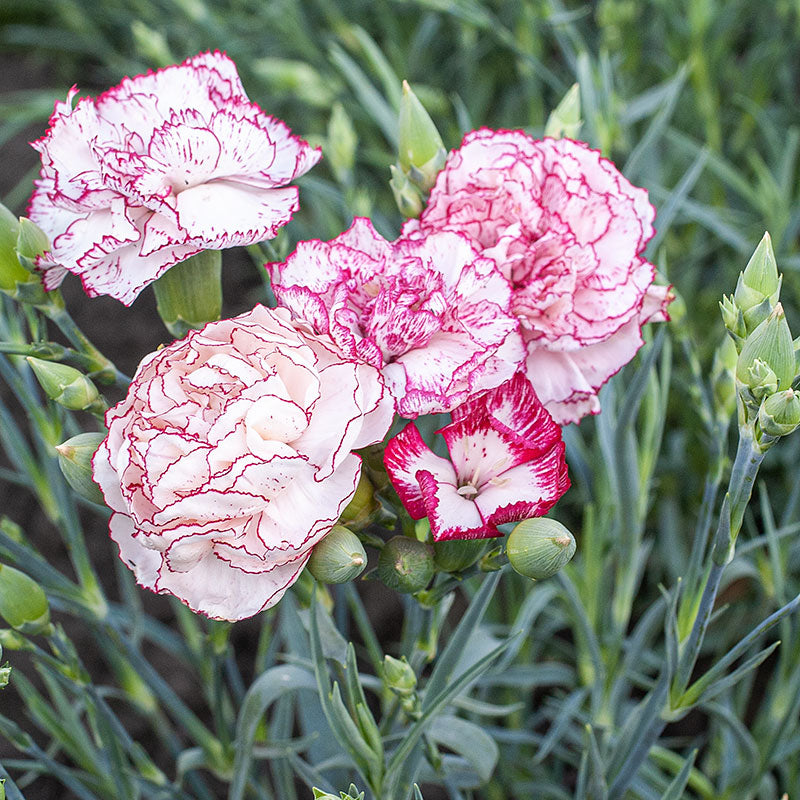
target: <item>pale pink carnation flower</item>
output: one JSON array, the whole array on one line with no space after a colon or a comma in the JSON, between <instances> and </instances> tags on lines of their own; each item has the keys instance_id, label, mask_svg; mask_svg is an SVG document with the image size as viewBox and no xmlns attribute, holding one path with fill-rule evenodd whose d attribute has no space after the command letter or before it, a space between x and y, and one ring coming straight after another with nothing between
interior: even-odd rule
<instances>
[{"instance_id":1,"label":"pale pink carnation flower","mask_svg":"<svg viewBox=\"0 0 800 800\"><path fill-rule=\"evenodd\" d=\"M492 388L512 377L525 355L516 320L510 313L511 288L491 259L479 256L465 236L454 233L435 234L419 241L388 242L376 233L368 219L356 218L351 228L330 242L302 242L284 264L268 264L277 301L310 323L315 330L329 334L345 352L381 369L401 416L412 418L424 414L449 411L473 394Z\"/></svg>"},{"instance_id":2,"label":"pale pink carnation flower","mask_svg":"<svg viewBox=\"0 0 800 800\"><path fill-rule=\"evenodd\" d=\"M52 240L52 256L44 263L46 288L55 288L67 270L79 275L89 296L109 294L129 306L141 290L173 265L201 251L249 244L273 237L298 208L298 189L286 185L317 163L321 153L291 133L284 123L266 114L246 97L233 62L221 52L202 53L178 65L130 79L94 98L83 98L73 107L74 87L66 102L57 102L47 134L33 145L42 156L42 171L27 213Z\"/></svg>"},{"instance_id":3,"label":"pale pink carnation flower","mask_svg":"<svg viewBox=\"0 0 800 800\"><path fill-rule=\"evenodd\" d=\"M644 322L666 320L666 307L671 298L666 287L653 285L654 267L640 256L653 233L654 210L644 189L632 186L611 162L584 144L566 139L535 140L521 131L495 131L483 129L466 134L460 149L451 152L419 220L407 221L402 235L416 238L447 230L466 233L483 254L494 259L513 287L512 311L519 319L528 354L526 371L544 405L561 425L600 411L597 391L606 380L632 359L643 342L640 329Z\"/></svg>"},{"instance_id":4,"label":"pale pink carnation flower","mask_svg":"<svg viewBox=\"0 0 800 800\"><path fill-rule=\"evenodd\" d=\"M119 546L121 559L133 570L140 585L157 592L174 594L194 610L215 618L234 620L248 617L275 604L302 571L314 545L328 533L356 491L362 463L351 451L381 441L393 419L393 405L376 368L346 359L328 338L312 334L283 309L273 311L257 305L252 311L230 320L217 321L146 357L139 366L126 398L106 413L108 435L94 458L94 476L112 510L109 533Z\"/></svg>"},{"instance_id":5,"label":"pale pink carnation flower","mask_svg":"<svg viewBox=\"0 0 800 800\"><path fill-rule=\"evenodd\" d=\"M428 516L434 540L487 538L501 535L498 525L544 515L569 487L561 430L539 401L532 386L521 372L511 380L453 410L453 421L438 431L445 440L451 460L436 456L424 442L415 426L411 423L387 444L384 460L390 479L406 509L414 520Z\"/></svg>"}]
</instances>

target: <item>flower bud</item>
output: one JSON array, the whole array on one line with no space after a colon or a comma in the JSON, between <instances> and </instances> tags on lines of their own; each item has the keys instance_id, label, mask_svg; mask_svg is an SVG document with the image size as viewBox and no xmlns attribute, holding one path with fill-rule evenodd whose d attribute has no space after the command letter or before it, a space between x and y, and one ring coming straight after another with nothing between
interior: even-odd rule
<instances>
[{"instance_id":1,"label":"flower bud","mask_svg":"<svg viewBox=\"0 0 800 800\"><path fill-rule=\"evenodd\" d=\"M710 375L714 404L718 418L729 419L736 409L736 391L734 375L738 356L734 342L728 335L723 340L715 351Z\"/></svg>"},{"instance_id":2,"label":"flower bud","mask_svg":"<svg viewBox=\"0 0 800 800\"><path fill-rule=\"evenodd\" d=\"M406 81L403 81L403 94L399 117L399 164L404 173L424 192L429 191L435 182L437 175L444 165L446 157L446 151L436 127L427 112Z\"/></svg>"},{"instance_id":3,"label":"flower bud","mask_svg":"<svg viewBox=\"0 0 800 800\"><path fill-rule=\"evenodd\" d=\"M782 277L779 275L769 233L765 233L749 261L744 271L740 274L734 296L735 303L742 310L747 330L751 331L767 317L779 299Z\"/></svg>"},{"instance_id":4,"label":"flower bud","mask_svg":"<svg viewBox=\"0 0 800 800\"><path fill-rule=\"evenodd\" d=\"M221 253L217 250L206 250L172 267L153 284L157 303L157 310L169 332L177 339L184 337L189 330L202 328L208 322L220 319L222 302L221 277Z\"/></svg>"},{"instance_id":5,"label":"flower bud","mask_svg":"<svg viewBox=\"0 0 800 800\"><path fill-rule=\"evenodd\" d=\"M532 518L519 523L510 533L506 545L507 555L513 569L522 575L537 580L547 578L559 571L575 554L576 543L573 535L565 526L553 519L541 518Z\"/></svg>"},{"instance_id":6,"label":"flower bud","mask_svg":"<svg viewBox=\"0 0 800 800\"><path fill-rule=\"evenodd\" d=\"M463 571L473 565L483 553L486 548L486 540L482 539L443 540L434 543L435 561L436 568L442 572L455 573Z\"/></svg>"},{"instance_id":7,"label":"flower bud","mask_svg":"<svg viewBox=\"0 0 800 800\"><path fill-rule=\"evenodd\" d=\"M758 417L759 425L763 433L773 437L784 436L790 434L800 426L800 392L788 389L768 396L764 399L759 409Z\"/></svg>"},{"instance_id":8,"label":"flower bud","mask_svg":"<svg viewBox=\"0 0 800 800\"><path fill-rule=\"evenodd\" d=\"M64 364L35 358L30 356L26 358L43 390L50 398L69 409L74 410L84 410L96 405L99 398L99 393L93 382L75 368Z\"/></svg>"},{"instance_id":9,"label":"flower bud","mask_svg":"<svg viewBox=\"0 0 800 800\"><path fill-rule=\"evenodd\" d=\"M11 668L7 663L0 668L0 689L4 688L8 685L10 677L11 672ZM5 800L5 796L2 792L2 786L0 786L0 800Z\"/></svg>"},{"instance_id":10,"label":"flower bud","mask_svg":"<svg viewBox=\"0 0 800 800\"><path fill-rule=\"evenodd\" d=\"M770 314L746 339L739 356L736 369L736 378L743 384L752 388L762 385L764 369L754 364L759 359L773 372L777 381L777 388L786 389L790 387L795 377L795 359L792 338L781 304L779 302Z\"/></svg>"},{"instance_id":11,"label":"flower bud","mask_svg":"<svg viewBox=\"0 0 800 800\"><path fill-rule=\"evenodd\" d=\"M577 139L582 124L581 115L580 90L579 84L575 83L570 88L556 107L549 115L544 132L544 137Z\"/></svg>"},{"instance_id":12,"label":"flower bud","mask_svg":"<svg viewBox=\"0 0 800 800\"><path fill-rule=\"evenodd\" d=\"M314 578L322 583L335 584L345 583L354 580L363 572L367 563L367 558L364 548L356 535L342 525L336 525L313 549L307 566Z\"/></svg>"},{"instance_id":13,"label":"flower bud","mask_svg":"<svg viewBox=\"0 0 800 800\"><path fill-rule=\"evenodd\" d=\"M418 189L410 182L406 174L393 165L390 168L391 175L390 184L398 208L405 217L411 218L415 218L419 216L423 207L422 199Z\"/></svg>"},{"instance_id":14,"label":"flower bud","mask_svg":"<svg viewBox=\"0 0 800 800\"><path fill-rule=\"evenodd\" d=\"M104 504L104 499L99 487L92 479L92 459L96 451L106 434L89 432L78 434L54 448L58 454L59 467L68 483L80 496L98 504Z\"/></svg>"},{"instance_id":15,"label":"flower bud","mask_svg":"<svg viewBox=\"0 0 800 800\"><path fill-rule=\"evenodd\" d=\"M26 217L21 217L19 223L16 248L20 263L31 272L35 270L37 258L50 250L50 243L46 234L34 223Z\"/></svg>"},{"instance_id":16,"label":"flower bud","mask_svg":"<svg viewBox=\"0 0 800 800\"><path fill-rule=\"evenodd\" d=\"M341 514L340 523L348 526L353 529L359 529L367 525L375 514L380 508L380 504L375 496L374 487L367 476L366 471L363 469L353 498Z\"/></svg>"},{"instance_id":17,"label":"flower bud","mask_svg":"<svg viewBox=\"0 0 800 800\"><path fill-rule=\"evenodd\" d=\"M726 328L730 333L738 351L742 349L743 341L747 334L743 313L732 298L724 295L722 300L719 304L723 322Z\"/></svg>"},{"instance_id":18,"label":"flower bud","mask_svg":"<svg viewBox=\"0 0 800 800\"><path fill-rule=\"evenodd\" d=\"M45 594L40 585L23 572L7 565L0 564L0 616L14 629L24 634L31 635L49 632L50 626L49 605Z\"/></svg>"},{"instance_id":19,"label":"flower bud","mask_svg":"<svg viewBox=\"0 0 800 800\"><path fill-rule=\"evenodd\" d=\"M389 540L382 549L378 560L377 573L381 581L390 588L402 593L413 593L423 590L432 579L434 572L434 551L430 545L402 535L398 535Z\"/></svg>"},{"instance_id":20,"label":"flower bud","mask_svg":"<svg viewBox=\"0 0 800 800\"><path fill-rule=\"evenodd\" d=\"M338 181L345 182L351 174L355 161L355 156L358 138L350 119L341 103L334 103L327 131L327 146L325 152L327 162L331 167Z\"/></svg>"},{"instance_id":21,"label":"flower bud","mask_svg":"<svg viewBox=\"0 0 800 800\"><path fill-rule=\"evenodd\" d=\"M30 279L30 273L20 264L16 251L19 228L19 223L15 215L0 203L0 290L13 295L17 283L23 283Z\"/></svg>"},{"instance_id":22,"label":"flower bud","mask_svg":"<svg viewBox=\"0 0 800 800\"><path fill-rule=\"evenodd\" d=\"M386 686L400 696L409 696L415 691L417 684L417 678L414 671L408 663L405 655L400 659L396 659L389 655L385 655L383 665L383 680Z\"/></svg>"}]
</instances>

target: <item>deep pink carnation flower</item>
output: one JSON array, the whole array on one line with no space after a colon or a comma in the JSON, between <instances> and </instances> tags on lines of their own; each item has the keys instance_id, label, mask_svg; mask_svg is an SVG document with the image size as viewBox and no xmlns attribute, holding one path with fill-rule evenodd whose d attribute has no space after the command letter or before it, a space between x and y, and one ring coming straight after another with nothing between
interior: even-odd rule
<instances>
[{"instance_id":1,"label":"deep pink carnation flower","mask_svg":"<svg viewBox=\"0 0 800 800\"><path fill-rule=\"evenodd\" d=\"M535 140L520 131L494 131L483 129L467 134L460 149L451 152L419 220L408 221L402 235L415 238L446 230L466 233L483 254L494 259L513 287L512 310L519 320L527 348L527 373L546 409L562 424L599 411L598 388L632 358L643 342L640 328L645 322L665 319L670 298L667 287L653 285L654 267L640 256L653 233L654 208L648 203L647 192L630 184L612 163L584 144L566 139Z\"/></svg>"},{"instance_id":2,"label":"deep pink carnation flower","mask_svg":"<svg viewBox=\"0 0 800 800\"><path fill-rule=\"evenodd\" d=\"M248 617L276 603L302 570L314 545L329 532L356 491L362 461L350 451L381 441L393 419L393 404L376 368L345 358L329 338L312 335L283 309L257 308L234 319L215 322L146 357L139 366L126 398L106 413L108 435L94 458L94 476L112 510L109 533L119 546L121 556L144 588L175 595L196 611L215 618L234 620Z\"/></svg>"},{"instance_id":3,"label":"deep pink carnation flower","mask_svg":"<svg viewBox=\"0 0 800 800\"><path fill-rule=\"evenodd\" d=\"M45 286L55 288L67 270L79 275L89 296L108 294L129 305L143 288L173 265L201 251L249 244L273 237L298 208L298 189L286 185L313 166L321 154L291 133L284 123L264 113L244 92L233 62L226 55L213 51L156 72L128 79L94 99L84 97L73 109L74 88L65 102L57 102L47 134L33 145L42 156L42 169L28 214L48 235L52 243L51 263L61 265L45 272Z\"/></svg>"},{"instance_id":4,"label":"deep pink carnation flower","mask_svg":"<svg viewBox=\"0 0 800 800\"><path fill-rule=\"evenodd\" d=\"M412 518L428 517L434 540L487 538L501 535L497 525L544 515L570 486L560 428L540 403L532 386L522 373L518 373L512 380L454 409L452 422L438 431L445 440L451 460L438 457L427 447L415 426L411 423L389 442L385 451L385 466L394 487Z\"/></svg>"},{"instance_id":5,"label":"deep pink carnation flower","mask_svg":"<svg viewBox=\"0 0 800 800\"><path fill-rule=\"evenodd\" d=\"M331 241L301 242L285 264L268 264L277 300L320 332L329 333L344 351L382 370L387 386L396 400L398 414L411 418L424 414L448 411L474 394L496 386L512 377L525 355L516 320L510 313L511 288L491 259L481 257L463 234L439 233L417 241L388 242L376 233L368 219L357 218L350 229Z\"/></svg>"}]
</instances>

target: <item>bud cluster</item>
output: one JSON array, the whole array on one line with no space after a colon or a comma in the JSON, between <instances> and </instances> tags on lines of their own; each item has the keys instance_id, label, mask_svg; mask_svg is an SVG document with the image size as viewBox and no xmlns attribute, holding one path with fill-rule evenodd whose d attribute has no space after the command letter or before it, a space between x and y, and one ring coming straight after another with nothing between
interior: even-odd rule
<instances>
[{"instance_id":1,"label":"bud cluster","mask_svg":"<svg viewBox=\"0 0 800 800\"><path fill-rule=\"evenodd\" d=\"M739 430L750 436L762 453L780 438L793 432L800 424L800 395L794 389L798 368L794 342L779 298L782 280L779 274L769 234L765 234L740 277L734 294L723 299L720 305L724 322L738 355L733 370L739 414ZM714 381L723 385L720 373ZM717 373L722 372L721 365L717 365Z\"/></svg>"}]
</instances>

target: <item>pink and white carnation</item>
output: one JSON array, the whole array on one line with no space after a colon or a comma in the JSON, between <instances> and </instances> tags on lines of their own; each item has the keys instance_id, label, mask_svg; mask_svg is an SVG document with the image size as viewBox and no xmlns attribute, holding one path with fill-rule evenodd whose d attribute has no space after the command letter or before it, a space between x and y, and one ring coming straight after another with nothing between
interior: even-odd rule
<instances>
[{"instance_id":1,"label":"pink and white carnation","mask_svg":"<svg viewBox=\"0 0 800 800\"><path fill-rule=\"evenodd\" d=\"M173 265L201 251L249 244L273 237L298 208L298 189L287 184L310 169L320 159L320 152L292 134L284 123L266 114L247 98L233 62L221 52L202 53L178 65L128 79L94 99L82 98L72 107L76 89L71 90L66 102L57 102L46 135L33 144L42 157L42 169L28 212L53 242L50 262L60 265L45 271L45 287L54 289L68 271L78 274L89 296L109 294L129 306L141 290Z\"/></svg>"},{"instance_id":2,"label":"pink and white carnation","mask_svg":"<svg viewBox=\"0 0 800 800\"><path fill-rule=\"evenodd\" d=\"M423 414L449 411L472 395L499 385L512 377L525 355L517 321L510 312L511 288L492 260L481 256L463 234L444 232L421 239L389 242L376 233L368 219L356 218L351 228L333 240L302 242L285 263L267 265L278 302L309 322L316 331L329 333L346 354L380 368L401 416L413 418Z\"/></svg>"},{"instance_id":3,"label":"pink and white carnation","mask_svg":"<svg viewBox=\"0 0 800 800\"><path fill-rule=\"evenodd\" d=\"M447 230L465 233L484 255L493 258L513 288L512 312L519 319L527 350L526 371L545 407L561 425L601 410L597 395L600 386L630 360L642 344L641 327L645 322L667 320L666 307L671 298L667 287L653 285L655 267L640 256L653 233L654 212L645 190L631 185L611 162L583 143L562 139L535 140L521 131L477 130L466 135L460 148L450 153L419 219L406 222L402 236L419 238Z\"/></svg>"},{"instance_id":4,"label":"pink and white carnation","mask_svg":"<svg viewBox=\"0 0 800 800\"><path fill-rule=\"evenodd\" d=\"M467 402L453 411L453 421L439 430L446 443L450 460L435 455L425 443L414 424L410 424L388 442L384 462L392 483L410 516L416 520L428 516L434 541L499 537L498 525L544 515L570 487L560 428L541 404L530 382L521 372L507 383Z\"/></svg>"},{"instance_id":5,"label":"pink and white carnation","mask_svg":"<svg viewBox=\"0 0 800 800\"><path fill-rule=\"evenodd\" d=\"M275 311L257 305L252 311L230 320L217 321L146 357L139 366L126 398L106 413L108 435L93 459L94 476L111 508L110 533L142 587L176 596L194 610L218 619L241 620L275 604L297 578L315 545L329 532L356 491L362 462L351 450L381 441L393 419L393 404L375 367L345 358L328 338L314 335L282 309Z\"/></svg>"}]
</instances>

